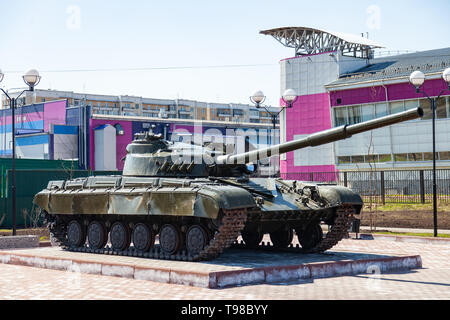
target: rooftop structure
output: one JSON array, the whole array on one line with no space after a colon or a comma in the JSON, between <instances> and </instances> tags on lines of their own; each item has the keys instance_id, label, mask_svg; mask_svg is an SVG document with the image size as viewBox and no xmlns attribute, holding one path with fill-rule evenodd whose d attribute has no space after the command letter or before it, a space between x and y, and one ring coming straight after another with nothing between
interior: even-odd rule
<instances>
[{"instance_id":1,"label":"rooftop structure","mask_svg":"<svg viewBox=\"0 0 450 320\"><path fill-rule=\"evenodd\" d=\"M363 37L339 32L329 31L306 27L281 27L268 30L260 31L261 34L272 36L283 45L295 49L295 56L315 54L336 51L340 51L343 55L364 58L369 58L373 56L373 49L378 48L383 48L383 46L373 41Z\"/></svg>"}]
</instances>

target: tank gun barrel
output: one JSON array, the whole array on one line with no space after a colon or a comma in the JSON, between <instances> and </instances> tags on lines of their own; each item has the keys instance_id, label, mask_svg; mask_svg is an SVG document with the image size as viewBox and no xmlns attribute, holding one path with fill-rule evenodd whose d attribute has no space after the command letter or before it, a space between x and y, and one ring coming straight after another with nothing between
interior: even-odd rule
<instances>
[{"instance_id":1,"label":"tank gun barrel","mask_svg":"<svg viewBox=\"0 0 450 320\"><path fill-rule=\"evenodd\" d=\"M352 135L402 122L419 118L423 116L423 110L419 107L410 110L355 124L337 127L315 133L303 138L283 143L270 147L239 154L231 155L224 155L216 157L216 163L221 164L228 164L239 163L243 164L296 150L308 147L316 146L345 139L351 137Z\"/></svg>"}]
</instances>

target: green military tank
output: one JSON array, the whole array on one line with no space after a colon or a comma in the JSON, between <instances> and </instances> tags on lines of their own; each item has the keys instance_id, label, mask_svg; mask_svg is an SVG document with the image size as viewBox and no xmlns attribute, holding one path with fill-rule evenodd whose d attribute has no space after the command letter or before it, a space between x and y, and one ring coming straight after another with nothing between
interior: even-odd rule
<instances>
[{"instance_id":1,"label":"green military tank","mask_svg":"<svg viewBox=\"0 0 450 320\"><path fill-rule=\"evenodd\" d=\"M229 146L212 143L201 145L171 142L151 132L138 133L128 147L122 176L101 176L82 178L65 181L49 181L47 188L35 195L34 202L41 210L50 231L53 243L67 250L95 253L138 256L151 258L194 261L215 259L224 249L237 244L236 240L241 234L243 241L237 247L259 248L264 235L269 233L272 249L314 253L326 251L338 243L347 233L352 222L360 213L363 203L361 197L346 187L334 185L272 178L254 178L248 165L264 158L311 146L316 146L347 138L358 133L421 117L424 111L418 108L361 123L333 128L313 134L301 139L258 150L239 153L227 153ZM321 224L329 225L327 234L323 235ZM292 247L294 236L298 239L300 246Z\"/></svg>"}]
</instances>

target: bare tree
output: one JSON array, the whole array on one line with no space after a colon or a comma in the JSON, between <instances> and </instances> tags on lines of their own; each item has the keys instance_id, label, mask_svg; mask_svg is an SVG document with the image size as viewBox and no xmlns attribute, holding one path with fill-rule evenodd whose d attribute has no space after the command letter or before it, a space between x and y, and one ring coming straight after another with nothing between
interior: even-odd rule
<instances>
[{"instance_id":1,"label":"bare tree","mask_svg":"<svg viewBox=\"0 0 450 320\"><path fill-rule=\"evenodd\" d=\"M39 207L34 204L30 212L29 216L30 224L31 228L36 228L40 227L41 211Z\"/></svg>"},{"instance_id":2,"label":"bare tree","mask_svg":"<svg viewBox=\"0 0 450 320\"><path fill-rule=\"evenodd\" d=\"M70 165L70 167L67 167L65 164L64 160L60 160L62 161L61 164L62 168L64 171L64 172L68 174L69 178L69 180L73 179L74 172L75 168L74 163L76 161L72 160L71 160ZM74 155L74 151L72 151L72 158L73 160Z\"/></svg>"}]
</instances>

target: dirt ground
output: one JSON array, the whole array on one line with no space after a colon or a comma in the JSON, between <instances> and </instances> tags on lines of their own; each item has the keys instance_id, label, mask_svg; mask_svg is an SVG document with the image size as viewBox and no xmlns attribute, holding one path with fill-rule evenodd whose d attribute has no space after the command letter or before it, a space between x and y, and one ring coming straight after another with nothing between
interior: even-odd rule
<instances>
[{"instance_id":1,"label":"dirt ground","mask_svg":"<svg viewBox=\"0 0 450 320\"><path fill-rule=\"evenodd\" d=\"M373 226L380 227L414 228L431 229L433 228L433 210L429 210L389 211L380 211L370 214L370 212L363 210L361 217L361 226L370 226L371 221L373 222ZM439 229L450 229L450 212L446 211L439 211L438 208L437 219L437 224Z\"/></svg>"}]
</instances>

